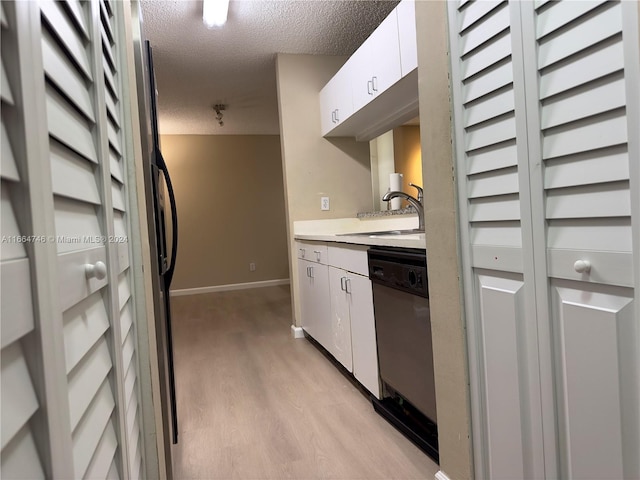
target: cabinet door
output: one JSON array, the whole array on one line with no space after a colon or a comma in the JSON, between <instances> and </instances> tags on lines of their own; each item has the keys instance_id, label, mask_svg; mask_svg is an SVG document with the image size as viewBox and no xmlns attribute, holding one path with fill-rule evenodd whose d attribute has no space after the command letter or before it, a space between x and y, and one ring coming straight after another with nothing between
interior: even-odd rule
<instances>
[{"instance_id":1,"label":"cabinet door","mask_svg":"<svg viewBox=\"0 0 640 480\"><path fill-rule=\"evenodd\" d=\"M330 300L331 320L331 344L329 350L332 354L350 373L353 369L352 362L351 329L349 295L347 289L348 274L344 270L333 267L329 267Z\"/></svg>"},{"instance_id":2,"label":"cabinet door","mask_svg":"<svg viewBox=\"0 0 640 480\"><path fill-rule=\"evenodd\" d=\"M351 339L353 362L353 373L356 379L378 398L380 398L377 349L373 303L372 285L370 280L364 276L352 274L347 274L347 287L348 291L347 300L349 306L351 330Z\"/></svg>"},{"instance_id":3,"label":"cabinet door","mask_svg":"<svg viewBox=\"0 0 640 480\"><path fill-rule=\"evenodd\" d=\"M327 266L303 260L299 260L299 275L301 299L301 304L302 326L309 335L325 348L330 351L331 339L331 332L329 298L330 299L328 270Z\"/></svg>"},{"instance_id":4,"label":"cabinet door","mask_svg":"<svg viewBox=\"0 0 640 480\"><path fill-rule=\"evenodd\" d=\"M321 122L321 132L323 136L327 134L353 114L353 105L351 87L351 65L348 61L326 85L320 92Z\"/></svg>"},{"instance_id":5,"label":"cabinet door","mask_svg":"<svg viewBox=\"0 0 640 480\"><path fill-rule=\"evenodd\" d=\"M398 35L397 13L394 9L357 51L352 56L349 61L352 62L352 77L353 107L356 112L387 89L401 78L400 53Z\"/></svg>"},{"instance_id":6,"label":"cabinet door","mask_svg":"<svg viewBox=\"0 0 640 480\"><path fill-rule=\"evenodd\" d=\"M399 40L401 68L401 76L403 77L412 71L417 68L417 42L416 29L415 6L415 0L402 0L397 8L397 13Z\"/></svg>"}]
</instances>

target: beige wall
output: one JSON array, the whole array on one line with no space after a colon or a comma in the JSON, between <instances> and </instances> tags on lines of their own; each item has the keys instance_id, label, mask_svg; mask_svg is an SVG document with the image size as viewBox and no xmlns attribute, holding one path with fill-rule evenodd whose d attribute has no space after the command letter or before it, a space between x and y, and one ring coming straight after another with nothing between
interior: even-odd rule
<instances>
[{"instance_id":1,"label":"beige wall","mask_svg":"<svg viewBox=\"0 0 640 480\"><path fill-rule=\"evenodd\" d=\"M164 135L161 139L163 154L168 165L176 196L179 222L178 258L172 290L289 278L280 141L279 136L209 135ZM249 272L249 262L256 263L256 271Z\"/></svg>"},{"instance_id":2,"label":"beige wall","mask_svg":"<svg viewBox=\"0 0 640 480\"><path fill-rule=\"evenodd\" d=\"M403 191L415 197L417 196L417 190L409 185L409 182L423 187L422 163L420 131L420 126L402 126L393 129L393 140L395 171L403 174ZM403 206L408 205L409 202L403 201Z\"/></svg>"},{"instance_id":3,"label":"beige wall","mask_svg":"<svg viewBox=\"0 0 640 480\"><path fill-rule=\"evenodd\" d=\"M345 57L332 57L309 55L278 54L276 63L283 170L285 182L289 243L293 246L293 221L302 220L353 217L359 212L371 210L373 206L368 142L357 142L349 138L325 139L321 136L319 94L321 89L345 61ZM297 265L295 248L290 248L291 277L295 317L299 326L299 311L297 304ZM330 211L320 211L320 200L322 196L330 196Z\"/></svg>"},{"instance_id":4,"label":"beige wall","mask_svg":"<svg viewBox=\"0 0 640 480\"><path fill-rule=\"evenodd\" d=\"M464 318L459 270L455 185L452 173L454 162L451 141L449 77L446 2L416 2L418 42L420 119L425 198L425 216L431 316L433 337L440 462L441 470L451 479L467 479L473 477L470 430L469 395Z\"/></svg>"}]
</instances>

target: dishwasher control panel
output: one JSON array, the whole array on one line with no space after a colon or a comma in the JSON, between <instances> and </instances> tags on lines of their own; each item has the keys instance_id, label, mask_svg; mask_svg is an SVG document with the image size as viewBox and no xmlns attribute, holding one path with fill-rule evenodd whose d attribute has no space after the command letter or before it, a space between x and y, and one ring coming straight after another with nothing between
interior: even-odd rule
<instances>
[{"instance_id":1,"label":"dishwasher control panel","mask_svg":"<svg viewBox=\"0 0 640 480\"><path fill-rule=\"evenodd\" d=\"M428 287L426 261L426 253L420 250L398 248L392 249L372 248L368 250L369 264L369 277L373 282L410 293L428 298Z\"/></svg>"}]
</instances>

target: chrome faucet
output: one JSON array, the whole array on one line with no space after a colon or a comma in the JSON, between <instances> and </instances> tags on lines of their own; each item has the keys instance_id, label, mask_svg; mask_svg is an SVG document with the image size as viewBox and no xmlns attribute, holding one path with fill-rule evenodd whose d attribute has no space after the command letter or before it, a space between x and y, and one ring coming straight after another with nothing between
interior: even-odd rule
<instances>
[{"instance_id":1,"label":"chrome faucet","mask_svg":"<svg viewBox=\"0 0 640 480\"><path fill-rule=\"evenodd\" d=\"M424 222L424 209L422 204L419 200L404 192L400 191L388 191L382 198L382 200L387 202L394 198L399 197L403 198L409 202L417 211L419 223L418 230L424 231L425 227ZM420 198L420 191L419 196Z\"/></svg>"}]
</instances>

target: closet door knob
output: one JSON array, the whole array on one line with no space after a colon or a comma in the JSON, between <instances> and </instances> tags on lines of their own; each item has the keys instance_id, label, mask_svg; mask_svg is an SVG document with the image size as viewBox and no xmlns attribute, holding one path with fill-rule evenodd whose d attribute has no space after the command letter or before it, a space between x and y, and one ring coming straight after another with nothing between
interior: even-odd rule
<instances>
[{"instance_id":1,"label":"closet door knob","mask_svg":"<svg viewBox=\"0 0 640 480\"><path fill-rule=\"evenodd\" d=\"M574 263L574 270L579 273L589 273L591 268L591 263L587 260L579 260Z\"/></svg>"},{"instance_id":2,"label":"closet door knob","mask_svg":"<svg viewBox=\"0 0 640 480\"><path fill-rule=\"evenodd\" d=\"M85 273L87 278L95 277L96 279L101 280L105 278L107 274L107 268L104 262L98 261L94 264L85 264Z\"/></svg>"}]
</instances>

